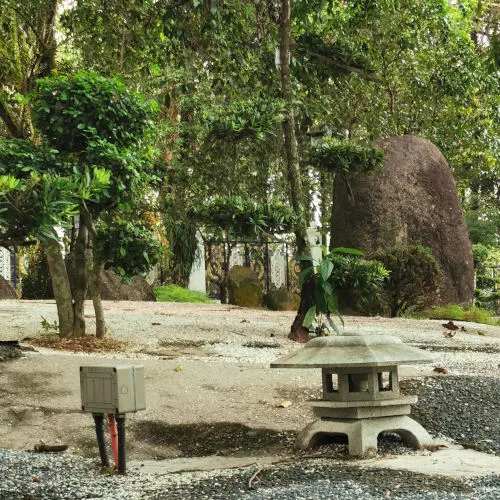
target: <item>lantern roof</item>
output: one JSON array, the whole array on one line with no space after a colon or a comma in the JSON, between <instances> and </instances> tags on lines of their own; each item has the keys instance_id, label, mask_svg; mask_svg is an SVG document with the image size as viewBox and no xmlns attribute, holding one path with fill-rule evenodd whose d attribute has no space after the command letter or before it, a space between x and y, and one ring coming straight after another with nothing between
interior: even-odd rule
<instances>
[{"instance_id":1,"label":"lantern roof","mask_svg":"<svg viewBox=\"0 0 500 500\"><path fill-rule=\"evenodd\" d=\"M398 338L386 335L366 334L361 334L354 332L347 332L340 336L318 337L307 342L304 347L278 359L271 364L271 368L339 368L379 366L391 366L403 364L414 364L431 362L433 358L423 350L406 345Z\"/></svg>"}]
</instances>

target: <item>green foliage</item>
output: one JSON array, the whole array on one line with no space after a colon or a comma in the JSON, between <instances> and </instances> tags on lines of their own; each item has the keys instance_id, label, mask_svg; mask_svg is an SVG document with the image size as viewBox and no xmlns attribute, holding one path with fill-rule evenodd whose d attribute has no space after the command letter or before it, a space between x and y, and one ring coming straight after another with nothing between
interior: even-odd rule
<instances>
[{"instance_id":1,"label":"green foliage","mask_svg":"<svg viewBox=\"0 0 500 500\"><path fill-rule=\"evenodd\" d=\"M256 101L238 101L224 104L219 107L214 109L207 110L206 125L209 131L208 138L217 139L223 141L237 141L247 138L251 138L261 140L268 134L274 135L276 130L277 125L282 121L283 104L280 100L264 99L260 99Z\"/></svg>"},{"instance_id":2,"label":"green foliage","mask_svg":"<svg viewBox=\"0 0 500 500\"><path fill-rule=\"evenodd\" d=\"M79 203L95 201L105 194L110 182L109 172L101 168L86 168L81 172L60 160L57 151L42 146L37 148L27 140L0 139L0 233L3 239L20 242L31 237L43 241L56 238L52 228L57 225L66 226L72 222L72 216L78 213Z\"/></svg>"},{"instance_id":3,"label":"green foliage","mask_svg":"<svg viewBox=\"0 0 500 500\"><path fill-rule=\"evenodd\" d=\"M150 229L140 225L136 222L115 218L111 223L105 224L101 224L98 229L96 245L97 252L106 268L114 267L123 278L146 272L159 260L163 250L161 245L153 236Z\"/></svg>"},{"instance_id":4,"label":"green foliage","mask_svg":"<svg viewBox=\"0 0 500 500\"><path fill-rule=\"evenodd\" d=\"M257 238L270 235L274 233L282 233L290 231L294 218L294 213L290 206L278 201L272 201L261 204L256 202L251 199L238 196L228 196L226 197L216 197L201 207L193 209L191 213L195 220L204 226L211 236L222 241L228 241L232 242L237 239L252 238Z\"/></svg>"},{"instance_id":5,"label":"green foliage","mask_svg":"<svg viewBox=\"0 0 500 500\"><path fill-rule=\"evenodd\" d=\"M464 310L462 306L457 304L449 304L445 306L440 306L433 308L429 314L430 319L439 319L460 320L464 320Z\"/></svg>"},{"instance_id":6,"label":"green foliage","mask_svg":"<svg viewBox=\"0 0 500 500\"><path fill-rule=\"evenodd\" d=\"M434 304L438 299L443 280L443 273L438 263L430 249L418 246L397 246L386 249L382 249L372 254L371 258L379 261L390 271L390 275L385 282L381 301L383 309L387 309L391 316L394 317L410 309L421 308Z\"/></svg>"},{"instance_id":7,"label":"green foliage","mask_svg":"<svg viewBox=\"0 0 500 500\"><path fill-rule=\"evenodd\" d=\"M485 214L474 211L468 211L466 215L466 221L469 231L470 239L473 244L480 244L490 246L495 246L500 235L500 211L491 209Z\"/></svg>"},{"instance_id":8,"label":"green foliage","mask_svg":"<svg viewBox=\"0 0 500 500\"><path fill-rule=\"evenodd\" d=\"M168 243L168 255L165 256L167 277L163 281L170 281L180 286L187 286L192 266L197 258L198 249L197 228L193 221L186 216L182 218L168 218L165 224L165 236Z\"/></svg>"},{"instance_id":9,"label":"green foliage","mask_svg":"<svg viewBox=\"0 0 500 500\"><path fill-rule=\"evenodd\" d=\"M484 245L479 243L472 246L476 273L475 305L498 314L500 307L500 249L495 245Z\"/></svg>"},{"instance_id":10,"label":"green foliage","mask_svg":"<svg viewBox=\"0 0 500 500\"><path fill-rule=\"evenodd\" d=\"M301 289L308 280L312 284L313 296L312 305L308 311L303 322L303 326L311 331L315 331L317 335L323 335L331 329L339 335L338 327L330 316L335 313L343 323L342 317L339 312L342 303L351 305L366 300L371 300L379 294L383 281L390 274L378 261L361 259L362 253L356 250L341 247L335 248L328 253L322 246L323 255L320 261L311 265L302 271L299 282ZM298 260L312 260L308 257L302 256Z\"/></svg>"},{"instance_id":11,"label":"green foliage","mask_svg":"<svg viewBox=\"0 0 500 500\"><path fill-rule=\"evenodd\" d=\"M36 247L28 250L26 257L28 261L26 272L22 277L21 286L21 299L53 299L54 297L52 287L52 282L49 274L47 261L43 252L39 245Z\"/></svg>"},{"instance_id":12,"label":"green foliage","mask_svg":"<svg viewBox=\"0 0 500 500\"><path fill-rule=\"evenodd\" d=\"M78 153L86 149L96 137L118 147L125 148L137 143L150 125L148 107L143 101L140 95L130 92L120 80L101 77L94 73L82 71L72 75L64 75L42 79L38 83L38 89L33 99L33 121L50 145L61 151Z\"/></svg>"},{"instance_id":13,"label":"green foliage","mask_svg":"<svg viewBox=\"0 0 500 500\"><path fill-rule=\"evenodd\" d=\"M349 174L354 174L364 172L368 172L383 166L384 158L383 152L380 149L364 147L350 141L339 141L331 139L325 139L319 144L312 147L309 154L309 161L312 166L334 172Z\"/></svg>"},{"instance_id":14,"label":"green foliage","mask_svg":"<svg viewBox=\"0 0 500 500\"><path fill-rule=\"evenodd\" d=\"M58 325L56 320L52 323L50 323L47 319L42 316L41 324L42 330L43 328L44 333L48 334L53 333L57 333L58 331Z\"/></svg>"},{"instance_id":15,"label":"green foliage","mask_svg":"<svg viewBox=\"0 0 500 500\"><path fill-rule=\"evenodd\" d=\"M199 292L195 292L173 284L171 285L154 287L154 293L158 302L178 302L201 303L213 303L213 301L206 296L206 294Z\"/></svg>"},{"instance_id":16,"label":"green foliage","mask_svg":"<svg viewBox=\"0 0 500 500\"><path fill-rule=\"evenodd\" d=\"M465 310L461 305L455 304L451 304L434 308L430 311L429 316L432 319L453 320L464 321L487 324L499 324L491 316L490 312L481 308L473 307Z\"/></svg>"},{"instance_id":17,"label":"green foliage","mask_svg":"<svg viewBox=\"0 0 500 500\"><path fill-rule=\"evenodd\" d=\"M491 249L492 248L487 245L485 245L481 243L477 243L472 245L473 258L474 262L478 264L486 262L490 253Z\"/></svg>"}]
</instances>

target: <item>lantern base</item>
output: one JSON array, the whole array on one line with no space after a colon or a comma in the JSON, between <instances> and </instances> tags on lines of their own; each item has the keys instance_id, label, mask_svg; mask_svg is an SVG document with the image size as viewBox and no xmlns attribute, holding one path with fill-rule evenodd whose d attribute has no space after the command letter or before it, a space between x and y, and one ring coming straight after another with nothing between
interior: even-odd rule
<instances>
[{"instance_id":1,"label":"lantern base","mask_svg":"<svg viewBox=\"0 0 500 500\"><path fill-rule=\"evenodd\" d=\"M376 418L354 419L322 419L312 422L302 430L297 439L297 446L302 449L314 447L321 441L322 436L343 434L348 436L349 455L356 456L372 456L377 454L377 437L382 432L393 432L399 434L406 444L416 449L420 449L433 444L433 440L426 430L418 423L409 417L400 415Z\"/></svg>"}]
</instances>

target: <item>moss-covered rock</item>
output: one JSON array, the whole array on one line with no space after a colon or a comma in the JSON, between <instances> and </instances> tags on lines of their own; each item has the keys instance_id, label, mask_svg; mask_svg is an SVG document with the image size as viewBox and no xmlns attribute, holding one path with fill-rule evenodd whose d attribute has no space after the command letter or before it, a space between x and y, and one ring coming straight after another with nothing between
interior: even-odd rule
<instances>
[{"instance_id":1,"label":"moss-covered rock","mask_svg":"<svg viewBox=\"0 0 500 500\"><path fill-rule=\"evenodd\" d=\"M258 307L262 305L263 299L263 295L259 280L253 271L249 268L241 266L234 266L229 272L227 284L228 296L228 303L244 307Z\"/></svg>"},{"instance_id":2,"label":"moss-covered rock","mask_svg":"<svg viewBox=\"0 0 500 500\"><path fill-rule=\"evenodd\" d=\"M300 298L298 294L286 290L280 289L272 290L264 296L264 305L268 308L275 311L297 311L299 307L300 302Z\"/></svg>"}]
</instances>

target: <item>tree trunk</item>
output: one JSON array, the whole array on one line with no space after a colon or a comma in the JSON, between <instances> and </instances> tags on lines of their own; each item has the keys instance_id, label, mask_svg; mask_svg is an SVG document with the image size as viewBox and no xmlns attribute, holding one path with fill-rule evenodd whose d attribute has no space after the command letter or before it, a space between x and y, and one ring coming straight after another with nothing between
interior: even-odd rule
<instances>
[{"instance_id":1,"label":"tree trunk","mask_svg":"<svg viewBox=\"0 0 500 500\"><path fill-rule=\"evenodd\" d=\"M56 301L59 323L59 337L73 337L74 317L71 288L66 267L58 241L51 240L43 245L45 252L51 277L54 296Z\"/></svg>"},{"instance_id":2,"label":"tree trunk","mask_svg":"<svg viewBox=\"0 0 500 500\"><path fill-rule=\"evenodd\" d=\"M294 229L298 254L310 255L310 248L307 236L308 221L302 198L303 193L294 118L293 111L293 95L290 71L290 61L291 29L290 25L291 5L291 0L281 0L280 34L280 66L282 95L285 105L284 118L282 124L284 136L284 143L287 177L289 185L291 202L296 216L296 221ZM289 339L303 342L308 340L308 331L301 325L305 314L303 304L309 303L309 298L304 295L308 287L303 287L301 293L301 305L291 328Z\"/></svg>"},{"instance_id":3,"label":"tree trunk","mask_svg":"<svg viewBox=\"0 0 500 500\"><path fill-rule=\"evenodd\" d=\"M220 296L221 304L225 304L228 303L228 286L227 288L228 281L228 277L230 269L229 270L230 263L230 259L232 252L233 247L230 243L228 238L225 243L223 249L224 247L223 257L224 261L222 267L222 278L220 286ZM227 252L225 249L227 244Z\"/></svg>"},{"instance_id":4,"label":"tree trunk","mask_svg":"<svg viewBox=\"0 0 500 500\"><path fill-rule=\"evenodd\" d=\"M288 337L297 342L304 343L309 340L309 331L302 326L307 312L313 305L314 289L314 281L310 279L306 279L301 290L301 299L298 311L291 328L291 331Z\"/></svg>"},{"instance_id":5,"label":"tree trunk","mask_svg":"<svg viewBox=\"0 0 500 500\"><path fill-rule=\"evenodd\" d=\"M88 261L86 252L88 241L88 231L82 217L80 217L80 223L77 240L76 240L73 258L73 269L72 292L73 290L74 323L73 336L77 337L85 335L86 331L84 312L85 298L87 293L88 283Z\"/></svg>"},{"instance_id":6,"label":"tree trunk","mask_svg":"<svg viewBox=\"0 0 500 500\"><path fill-rule=\"evenodd\" d=\"M96 318L96 338L104 338L106 330L104 314L100 293L99 285L100 279L100 273L101 265L93 246L93 262L90 274L89 286Z\"/></svg>"}]
</instances>

